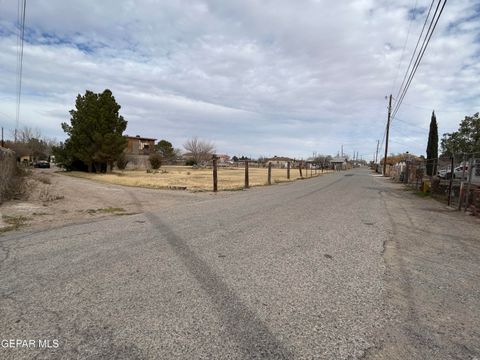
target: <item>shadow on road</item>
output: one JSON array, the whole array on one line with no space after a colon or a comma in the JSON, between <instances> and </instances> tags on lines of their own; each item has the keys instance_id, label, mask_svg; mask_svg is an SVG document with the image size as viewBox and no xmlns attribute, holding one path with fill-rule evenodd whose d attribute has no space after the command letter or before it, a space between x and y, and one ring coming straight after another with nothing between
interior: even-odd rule
<instances>
[{"instance_id":1,"label":"shadow on road","mask_svg":"<svg viewBox=\"0 0 480 360\"><path fill-rule=\"evenodd\" d=\"M178 235L155 214L148 212L144 214L157 231L159 238L169 244L205 292L211 299L213 304L222 318L227 331L239 345L246 358L262 358L289 359L293 357L292 353L279 342L264 323L257 318L254 313L245 306L237 296L212 270L204 260L200 259Z\"/></svg>"}]
</instances>

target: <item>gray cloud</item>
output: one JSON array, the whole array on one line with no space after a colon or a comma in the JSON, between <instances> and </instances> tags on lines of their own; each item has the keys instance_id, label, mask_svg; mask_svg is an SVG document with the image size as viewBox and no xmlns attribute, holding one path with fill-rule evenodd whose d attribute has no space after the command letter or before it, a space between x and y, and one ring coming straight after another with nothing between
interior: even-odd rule
<instances>
[{"instance_id":1,"label":"gray cloud","mask_svg":"<svg viewBox=\"0 0 480 360\"><path fill-rule=\"evenodd\" d=\"M170 139L179 148L186 138L196 135L215 141L219 151L232 154L309 156L313 152L337 153L342 143L350 154L354 150L371 157L378 138L382 137L386 114L385 96L397 89L423 23L423 17L416 12L402 63L398 66L413 11L413 1L384 1L364 0L344 2L308 1L139 1L73 2L44 1L30 2L27 11L28 36L25 44L24 75L21 120L23 124L41 127L47 135L61 137L60 122L66 121L76 95L88 89L99 91L110 87L122 107L122 113L129 122L127 133ZM424 153L427 138L422 128L427 128L431 111L436 108L441 132L455 129L460 119L477 109L479 91L475 82L480 74L478 32L480 21L464 15L480 12L474 1L464 0L449 4L397 118L405 122L393 122L391 150ZM5 76L0 77L0 120L12 127L12 121L1 115L15 113L15 87L16 39L13 33L17 5L0 0L0 68ZM418 0L418 8L424 8L430 2ZM418 129L404 123L418 124Z\"/></svg>"}]
</instances>

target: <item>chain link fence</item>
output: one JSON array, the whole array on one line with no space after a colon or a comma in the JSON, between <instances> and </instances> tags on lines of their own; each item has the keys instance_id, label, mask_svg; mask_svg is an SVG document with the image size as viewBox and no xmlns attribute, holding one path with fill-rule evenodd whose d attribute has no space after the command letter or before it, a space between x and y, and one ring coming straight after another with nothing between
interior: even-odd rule
<instances>
[{"instance_id":1,"label":"chain link fence","mask_svg":"<svg viewBox=\"0 0 480 360\"><path fill-rule=\"evenodd\" d=\"M405 157L405 159L390 167L390 177L395 180L403 183L416 190L431 194L434 197L446 202L450 206L457 208L459 210L470 211L476 215L480 215L480 153L469 153L467 154L456 154L451 157L441 157L436 159L420 160L416 158L411 158Z\"/></svg>"}]
</instances>

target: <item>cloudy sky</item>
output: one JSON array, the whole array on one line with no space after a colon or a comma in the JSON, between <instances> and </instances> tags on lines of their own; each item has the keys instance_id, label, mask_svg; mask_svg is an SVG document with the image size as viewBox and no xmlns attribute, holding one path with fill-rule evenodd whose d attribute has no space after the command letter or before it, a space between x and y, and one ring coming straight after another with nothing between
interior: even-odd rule
<instances>
[{"instance_id":1,"label":"cloudy sky","mask_svg":"<svg viewBox=\"0 0 480 360\"><path fill-rule=\"evenodd\" d=\"M27 2L23 81L20 126L39 127L45 136L65 139L59 123L68 120L76 95L88 89L99 92L109 87L122 107L121 113L128 121L127 133L168 140L180 148L186 139L195 135L215 142L218 153L258 156L288 155L294 157L308 157L314 152L336 154L343 143L346 154L357 151L367 159L372 159L377 140L383 137L387 108L385 96L391 93L395 96L423 24L430 0L360 0L354 1L288 0L199 0L92 1L37 0ZM435 109L441 133L455 130L463 117L480 110L480 6L477 0L459 0L448 2L422 63L401 108L392 124L390 152L408 151L424 155L431 111ZM0 0L0 122L8 131L15 127L17 43L17 1Z\"/></svg>"}]
</instances>

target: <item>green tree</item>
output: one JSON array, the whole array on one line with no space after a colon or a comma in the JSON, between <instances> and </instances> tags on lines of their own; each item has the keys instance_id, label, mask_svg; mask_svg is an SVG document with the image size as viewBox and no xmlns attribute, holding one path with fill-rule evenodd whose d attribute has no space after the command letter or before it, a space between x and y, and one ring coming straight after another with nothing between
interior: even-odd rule
<instances>
[{"instance_id":1,"label":"green tree","mask_svg":"<svg viewBox=\"0 0 480 360\"><path fill-rule=\"evenodd\" d=\"M427 161L426 170L428 176L433 176L436 172L436 160L438 157L438 127L434 110L432 113L430 125L428 142L426 151L427 157Z\"/></svg>"},{"instance_id":2,"label":"green tree","mask_svg":"<svg viewBox=\"0 0 480 360\"><path fill-rule=\"evenodd\" d=\"M454 154L467 153L480 153L480 118L478 112L471 116L465 116L464 120L462 120L457 131L450 133L445 133L441 142L442 155L451 156Z\"/></svg>"},{"instance_id":3,"label":"green tree","mask_svg":"<svg viewBox=\"0 0 480 360\"><path fill-rule=\"evenodd\" d=\"M70 124L62 123L62 128L69 136L63 149L69 153L62 157L73 161L80 160L87 168L90 173L94 169L96 171L111 170L114 163L122 153L126 147L127 141L123 134L127 125L127 121L118 113L121 107L116 101L110 90L107 89L99 94L88 91L82 96L78 94L75 105L75 109L70 111L71 116Z\"/></svg>"},{"instance_id":4,"label":"green tree","mask_svg":"<svg viewBox=\"0 0 480 360\"><path fill-rule=\"evenodd\" d=\"M163 159L168 160L172 160L175 156L175 151L173 145L169 141L165 140L160 140L155 146L155 147L158 153L159 152Z\"/></svg>"},{"instance_id":5,"label":"green tree","mask_svg":"<svg viewBox=\"0 0 480 360\"><path fill-rule=\"evenodd\" d=\"M162 156L158 153L151 153L149 157L149 161L152 168L152 169L156 170L160 168L162 163Z\"/></svg>"}]
</instances>

